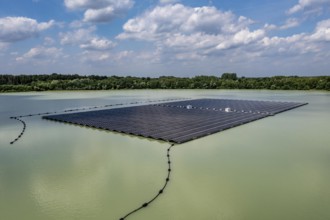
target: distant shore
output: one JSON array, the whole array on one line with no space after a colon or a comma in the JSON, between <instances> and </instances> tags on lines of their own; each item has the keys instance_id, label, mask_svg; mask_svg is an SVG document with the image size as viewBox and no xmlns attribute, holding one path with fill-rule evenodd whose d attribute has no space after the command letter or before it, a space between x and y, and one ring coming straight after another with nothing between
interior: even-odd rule
<instances>
[{"instance_id":1,"label":"distant shore","mask_svg":"<svg viewBox=\"0 0 330 220\"><path fill-rule=\"evenodd\" d=\"M323 90L330 91L330 76L316 76L312 77L290 76L256 77L257 78L239 77L234 73L225 73L220 76L196 76L191 78L185 77L163 76L157 78L145 77L136 77L128 76L124 77L116 76L106 76L90 75L86 76L76 75L67 75L54 73L47 75L0 75L0 92L18 92L41 91L66 90L110 90L133 89L249 89L282 90Z\"/></svg>"}]
</instances>

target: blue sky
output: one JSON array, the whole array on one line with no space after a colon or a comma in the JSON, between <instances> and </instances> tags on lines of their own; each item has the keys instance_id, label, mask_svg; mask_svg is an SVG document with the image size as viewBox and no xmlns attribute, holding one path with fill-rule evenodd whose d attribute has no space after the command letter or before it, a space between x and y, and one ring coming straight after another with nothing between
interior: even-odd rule
<instances>
[{"instance_id":1,"label":"blue sky","mask_svg":"<svg viewBox=\"0 0 330 220\"><path fill-rule=\"evenodd\" d=\"M235 72L240 76L307 75L330 75L330 0L252 0L248 1L238 0L203 0L197 1L187 0L18 0L0 0L0 74L32 74L67 73L133 76L148 76L155 77L163 75L185 76L206 75L220 75L224 72Z\"/></svg>"}]
</instances>

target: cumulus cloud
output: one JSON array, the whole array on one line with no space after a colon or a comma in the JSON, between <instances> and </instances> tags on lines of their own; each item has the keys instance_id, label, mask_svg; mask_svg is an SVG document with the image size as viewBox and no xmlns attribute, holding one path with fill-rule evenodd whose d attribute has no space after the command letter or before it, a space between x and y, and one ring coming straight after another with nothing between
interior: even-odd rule
<instances>
[{"instance_id":1,"label":"cumulus cloud","mask_svg":"<svg viewBox=\"0 0 330 220\"><path fill-rule=\"evenodd\" d=\"M3 42L15 42L38 36L41 32L53 26L55 22L52 20L48 22L43 22L39 23L35 20L30 18L22 17L3 17L5 18L0 18L0 41Z\"/></svg>"},{"instance_id":2,"label":"cumulus cloud","mask_svg":"<svg viewBox=\"0 0 330 220\"><path fill-rule=\"evenodd\" d=\"M107 52L95 51L86 51L82 54L81 58L81 62L86 63L96 63L100 64L101 63L110 61L111 53Z\"/></svg>"},{"instance_id":3,"label":"cumulus cloud","mask_svg":"<svg viewBox=\"0 0 330 220\"><path fill-rule=\"evenodd\" d=\"M330 41L330 19L326 19L328 20L319 21L316 27L315 32L311 35L311 39L313 40L320 41Z\"/></svg>"},{"instance_id":4,"label":"cumulus cloud","mask_svg":"<svg viewBox=\"0 0 330 220\"><path fill-rule=\"evenodd\" d=\"M299 0L299 2L288 10L287 13L290 14L294 14L301 11L308 9L310 9L314 7L320 7L322 5L326 4L330 4L330 0Z\"/></svg>"},{"instance_id":5,"label":"cumulus cloud","mask_svg":"<svg viewBox=\"0 0 330 220\"><path fill-rule=\"evenodd\" d=\"M159 6L150 11L148 11L141 16L129 20L124 26L124 33L119 35L118 38L123 39L128 39L130 38L148 40L152 40L160 38L169 33L183 33L188 34L197 32L201 32L209 35L225 33L232 33L244 27L252 21L244 17L237 18L232 12L223 12L218 10L214 7L200 7L194 8L185 6L181 4L171 5Z\"/></svg>"},{"instance_id":6,"label":"cumulus cloud","mask_svg":"<svg viewBox=\"0 0 330 220\"><path fill-rule=\"evenodd\" d=\"M121 16L126 13L129 9L133 7L134 3L132 0L65 0L64 3L67 8L73 10L84 10L84 22L95 22L97 23L102 22L110 22L115 18Z\"/></svg>"},{"instance_id":7,"label":"cumulus cloud","mask_svg":"<svg viewBox=\"0 0 330 220\"><path fill-rule=\"evenodd\" d=\"M108 3L108 1L106 0L64 0L64 3L67 8L73 10L81 9L92 8L100 8L105 7Z\"/></svg>"},{"instance_id":8,"label":"cumulus cloud","mask_svg":"<svg viewBox=\"0 0 330 220\"><path fill-rule=\"evenodd\" d=\"M261 39L265 34L266 33L262 30L258 30L254 31L251 32L249 29L244 29L240 31L229 37L221 42L216 48L217 49L227 49L241 45L246 45L257 40Z\"/></svg>"},{"instance_id":9,"label":"cumulus cloud","mask_svg":"<svg viewBox=\"0 0 330 220\"><path fill-rule=\"evenodd\" d=\"M174 66L184 71L188 68L191 72L202 71L205 67L208 72L218 68L225 69L229 67L246 72L248 69L255 70L255 65L264 70L275 70L276 66L287 64L282 70L294 69L289 63L296 65L304 63L304 68L295 68L306 72L307 63L301 60L315 61L315 63L322 63L325 59L330 58L330 19L319 22L313 31L284 37L276 36L276 31L283 30L299 26L303 20L298 18L289 18L280 26L269 24L261 25L259 29L254 21L248 18L236 15L229 11L222 11L212 6L202 7L191 7L180 4L159 5L128 21L123 26L123 32L116 37L120 40L131 39L150 42L155 46L150 51L144 51L146 55L134 59L136 64L144 62L140 60L148 60L149 64L159 68L159 64L167 67ZM264 68L264 63L268 63L271 67ZM272 37L268 31L272 31ZM150 63L151 57L154 62Z\"/></svg>"},{"instance_id":10,"label":"cumulus cloud","mask_svg":"<svg viewBox=\"0 0 330 220\"><path fill-rule=\"evenodd\" d=\"M171 4L176 3L181 1L179 0L159 0L159 3L162 4Z\"/></svg>"},{"instance_id":11,"label":"cumulus cloud","mask_svg":"<svg viewBox=\"0 0 330 220\"><path fill-rule=\"evenodd\" d=\"M138 17L131 19L123 26L124 32L116 37L121 40L130 39L134 39L154 42L158 49L168 52L176 53L176 57L182 58L186 57L195 58L201 58L213 53L217 50L225 50L247 44L251 44L263 38L266 32L262 29L254 30L250 31L249 26L254 23L252 20L242 16L237 16L230 12L224 12L219 10L214 7L190 7L180 4L170 5L158 6ZM190 52L190 56L186 55Z\"/></svg>"},{"instance_id":12,"label":"cumulus cloud","mask_svg":"<svg viewBox=\"0 0 330 220\"><path fill-rule=\"evenodd\" d=\"M102 51L103 50L107 50L112 49L115 45L116 44L107 39L97 38L92 38L90 41L80 45L80 48L87 50L98 50Z\"/></svg>"},{"instance_id":13,"label":"cumulus cloud","mask_svg":"<svg viewBox=\"0 0 330 220\"><path fill-rule=\"evenodd\" d=\"M62 32L59 34L60 38L60 41L62 45L74 45L78 44L85 43L92 39L94 34L93 34L96 29L94 26L92 27L84 28L80 28L76 30L63 33Z\"/></svg>"},{"instance_id":14,"label":"cumulus cloud","mask_svg":"<svg viewBox=\"0 0 330 220\"><path fill-rule=\"evenodd\" d=\"M295 18L288 18L284 23L283 25L279 26L277 26L273 24L269 24L267 23L265 24L263 29L266 31L279 30L284 30L292 28L299 26L302 22L302 20Z\"/></svg>"},{"instance_id":15,"label":"cumulus cloud","mask_svg":"<svg viewBox=\"0 0 330 220\"><path fill-rule=\"evenodd\" d=\"M84 21L89 22L106 22L112 20L116 16L115 11L113 7L110 6L105 8L99 9L89 9L85 12L84 17Z\"/></svg>"},{"instance_id":16,"label":"cumulus cloud","mask_svg":"<svg viewBox=\"0 0 330 220\"><path fill-rule=\"evenodd\" d=\"M285 24L279 27L279 29L282 29L283 30L299 26L300 25L300 21L298 19L294 18L290 18L286 20Z\"/></svg>"},{"instance_id":17,"label":"cumulus cloud","mask_svg":"<svg viewBox=\"0 0 330 220\"><path fill-rule=\"evenodd\" d=\"M95 35L94 33L96 29L94 26L92 27L86 28L82 28L72 31L64 33L60 33L60 41L62 45L79 45L80 48L86 50L107 50L111 49L116 46L116 44L110 40L105 38L101 38Z\"/></svg>"},{"instance_id":18,"label":"cumulus cloud","mask_svg":"<svg viewBox=\"0 0 330 220\"><path fill-rule=\"evenodd\" d=\"M262 39L259 50L264 54L268 54L273 56L277 54L303 55L305 54L312 53L323 56L329 56L328 49L330 49L329 40L330 42L330 19L318 22L317 26L312 33L301 33L286 37L266 37Z\"/></svg>"},{"instance_id":19,"label":"cumulus cloud","mask_svg":"<svg viewBox=\"0 0 330 220\"><path fill-rule=\"evenodd\" d=\"M49 48L41 46L33 48L31 48L28 52L21 56L16 58L16 61L23 61L38 60L42 60L42 61L50 59L54 59L60 57L62 53L62 50L58 48L54 47L49 47Z\"/></svg>"}]
</instances>

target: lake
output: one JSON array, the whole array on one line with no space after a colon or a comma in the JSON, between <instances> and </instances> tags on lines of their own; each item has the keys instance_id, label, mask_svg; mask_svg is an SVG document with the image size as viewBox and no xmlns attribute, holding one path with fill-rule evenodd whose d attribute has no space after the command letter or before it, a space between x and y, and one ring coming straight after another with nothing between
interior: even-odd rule
<instances>
[{"instance_id":1,"label":"lake","mask_svg":"<svg viewBox=\"0 0 330 220\"><path fill-rule=\"evenodd\" d=\"M307 102L308 105L183 144L174 146L171 151L172 172L170 181L163 194L146 208L131 215L126 219L139 220L153 219L162 220L277 220L281 219L296 220L330 220L330 92L314 92L238 90L126 90L122 91L91 91L0 94L0 219L9 220L59 220L91 220L119 219L153 197L164 184L167 173L167 165L166 151L170 144L149 139L44 120L39 116L22 118L26 123L26 129L22 137L14 144L10 144L22 131L23 124L8 117L21 115L68 110L68 109L173 98L213 98Z\"/></svg>"}]
</instances>

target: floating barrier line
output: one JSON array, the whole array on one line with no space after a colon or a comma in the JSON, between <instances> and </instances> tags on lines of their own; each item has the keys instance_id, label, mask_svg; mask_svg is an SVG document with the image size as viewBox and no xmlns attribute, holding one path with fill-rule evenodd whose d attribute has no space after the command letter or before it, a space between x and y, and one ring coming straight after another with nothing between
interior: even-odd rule
<instances>
[{"instance_id":1,"label":"floating barrier line","mask_svg":"<svg viewBox=\"0 0 330 220\"><path fill-rule=\"evenodd\" d=\"M160 195L164 193L164 191L168 185L168 183L170 180L170 175L172 171L171 164L170 155L170 151L174 144L171 144L171 145L167 150L168 165L167 176L165 180L165 184L164 185L152 199L144 203L139 207L130 212L123 217L118 220L124 220L128 218L131 215L147 207L157 199Z\"/></svg>"},{"instance_id":2,"label":"floating barrier line","mask_svg":"<svg viewBox=\"0 0 330 220\"><path fill-rule=\"evenodd\" d=\"M17 138L10 142L10 144L13 144L19 140L23 135L26 129L26 124L24 120L23 122L23 120L16 117L12 117L10 118L18 121L19 121L23 124L23 128L21 132L18 136Z\"/></svg>"},{"instance_id":3,"label":"floating barrier line","mask_svg":"<svg viewBox=\"0 0 330 220\"><path fill-rule=\"evenodd\" d=\"M38 116L48 115L52 114L65 113L80 111L91 110L93 110L101 108L106 108L119 106L128 105L141 104L158 102L171 101L188 100L191 98L180 98L176 99L172 99L156 100L149 100L145 101L124 103L110 104L99 106L95 106L80 108L69 109L56 111L52 112L48 112L29 114L25 115L13 116L9 118L12 119L20 121L23 125L23 129L16 139L15 139L9 144L13 144L16 142L21 138L24 133L26 129L26 123L21 118L31 117Z\"/></svg>"}]
</instances>

